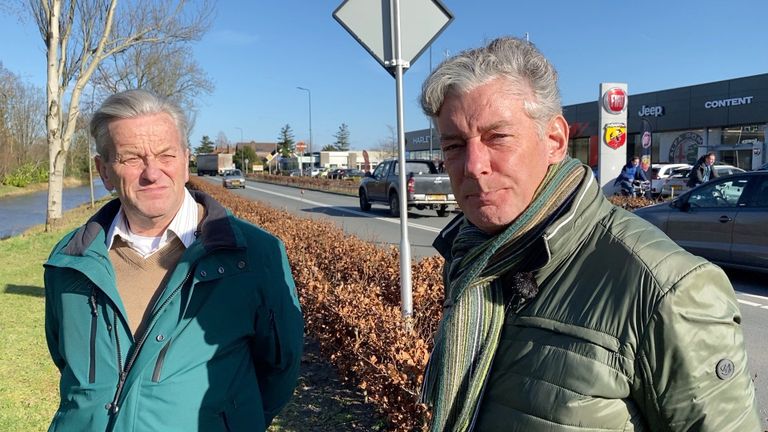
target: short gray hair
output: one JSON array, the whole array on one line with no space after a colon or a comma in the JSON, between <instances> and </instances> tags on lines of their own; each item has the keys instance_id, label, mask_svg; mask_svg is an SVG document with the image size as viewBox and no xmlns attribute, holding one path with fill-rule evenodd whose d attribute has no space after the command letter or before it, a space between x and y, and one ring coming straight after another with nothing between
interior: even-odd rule
<instances>
[{"instance_id":1,"label":"short gray hair","mask_svg":"<svg viewBox=\"0 0 768 432\"><path fill-rule=\"evenodd\" d=\"M558 74L552 65L531 42L513 37L503 37L494 40L484 47L464 51L455 56L444 61L435 69L423 84L420 102L424 113L431 118L438 117L446 96L451 92L465 93L499 78L504 79L517 88L521 96L525 96L528 89L533 95L533 100L524 99L524 108L527 115L537 123L541 132L548 121L562 113L561 100L557 84Z\"/></svg>"},{"instance_id":2,"label":"short gray hair","mask_svg":"<svg viewBox=\"0 0 768 432\"><path fill-rule=\"evenodd\" d=\"M175 124L180 136L180 144L182 148L186 148L188 121L186 115L178 105L149 91L141 89L132 89L115 94L106 99L93 116L90 123L90 132L96 142L96 152L105 159L110 159L109 150L113 144L108 128L110 123L115 120L135 118L147 115L164 113L169 115Z\"/></svg>"}]
</instances>

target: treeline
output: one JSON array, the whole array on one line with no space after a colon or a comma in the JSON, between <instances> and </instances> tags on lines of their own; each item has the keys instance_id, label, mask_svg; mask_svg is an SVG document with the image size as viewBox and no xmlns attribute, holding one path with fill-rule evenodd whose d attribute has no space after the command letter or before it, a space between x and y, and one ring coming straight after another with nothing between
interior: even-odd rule
<instances>
[{"instance_id":1,"label":"treeline","mask_svg":"<svg viewBox=\"0 0 768 432\"><path fill-rule=\"evenodd\" d=\"M0 183L20 187L33 183L47 181L49 171L45 121L46 101L44 90L26 82L16 74L6 68L0 62ZM67 159L65 175L81 177L88 174L88 149L89 141L85 120L78 123L78 131L75 136L72 149L67 155Z\"/></svg>"}]
</instances>

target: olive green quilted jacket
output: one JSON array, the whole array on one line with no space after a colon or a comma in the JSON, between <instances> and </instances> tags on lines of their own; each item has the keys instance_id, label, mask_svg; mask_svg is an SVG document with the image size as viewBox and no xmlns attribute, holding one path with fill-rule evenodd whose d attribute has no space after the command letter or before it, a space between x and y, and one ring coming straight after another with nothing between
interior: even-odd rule
<instances>
[{"instance_id":1,"label":"olive green quilted jacket","mask_svg":"<svg viewBox=\"0 0 768 432\"><path fill-rule=\"evenodd\" d=\"M547 229L540 243L547 262L535 272L540 294L518 311L509 311L474 426L475 431L713 431L760 431L740 321L741 317L732 286L720 268L679 248L659 230L632 214L609 203L595 183L593 176L587 175L578 190L570 209Z\"/></svg>"}]
</instances>

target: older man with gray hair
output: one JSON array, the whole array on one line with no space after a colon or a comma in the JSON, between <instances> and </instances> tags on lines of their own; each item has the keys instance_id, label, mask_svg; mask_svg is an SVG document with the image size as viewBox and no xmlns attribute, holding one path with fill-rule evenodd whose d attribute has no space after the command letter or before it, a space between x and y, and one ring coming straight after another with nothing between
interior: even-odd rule
<instances>
[{"instance_id":1,"label":"older man with gray hair","mask_svg":"<svg viewBox=\"0 0 768 432\"><path fill-rule=\"evenodd\" d=\"M562 114L555 69L531 43L516 38L498 38L482 48L465 51L443 62L424 83L421 101L424 112L436 121L445 163L454 193L463 212L441 232L434 245L445 258L445 310L435 337L435 346L426 371L422 398L433 407L432 431L690 431L758 431L759 425L740 323L741 317L729 279L717 266L684 251L652 225L611 204L602 193L588 167L567 156L569 127Z\"/></svg>"},{"instance_id":2,"label":"older man with gray hair","mask_svg":"<svg viewBox=\"0 0 768 432\"><path fill-rule=\"evenodd\" d=\"M265 430L278 411L287 403L295 386L302 349L303 321L283 243L265 231L232 215L207 194L187 190L189 151L186 145L187 120L177 105L144 90L130 90L109 97L95 114L90 124L97 148L96 166L107 189L116 191L117 198L100 209L88 222L59 241L45 265L46 311L45 328L51 358L60 371L60 404L49 431L162 431Z\"/></svg>"}]
</instances>

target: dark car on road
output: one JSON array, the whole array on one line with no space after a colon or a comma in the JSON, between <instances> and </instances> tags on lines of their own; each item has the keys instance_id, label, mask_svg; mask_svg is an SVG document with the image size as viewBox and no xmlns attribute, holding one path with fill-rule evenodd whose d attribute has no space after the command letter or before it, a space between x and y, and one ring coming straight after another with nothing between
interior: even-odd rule
<instances>
[{"instance_id":1,"label":"dark car on road","mask_svg":"<svg viewBox=\"0 0 768 432\"><path fill-rule=\"evenodd\" d=\"M734 174L723 178L719 178L692 189L670 202L637 209L635 214L647 220L656 226L682 247L692 253L724 266L768 272L768 171L754 171Z\"/></svg>"}]
</instances>

